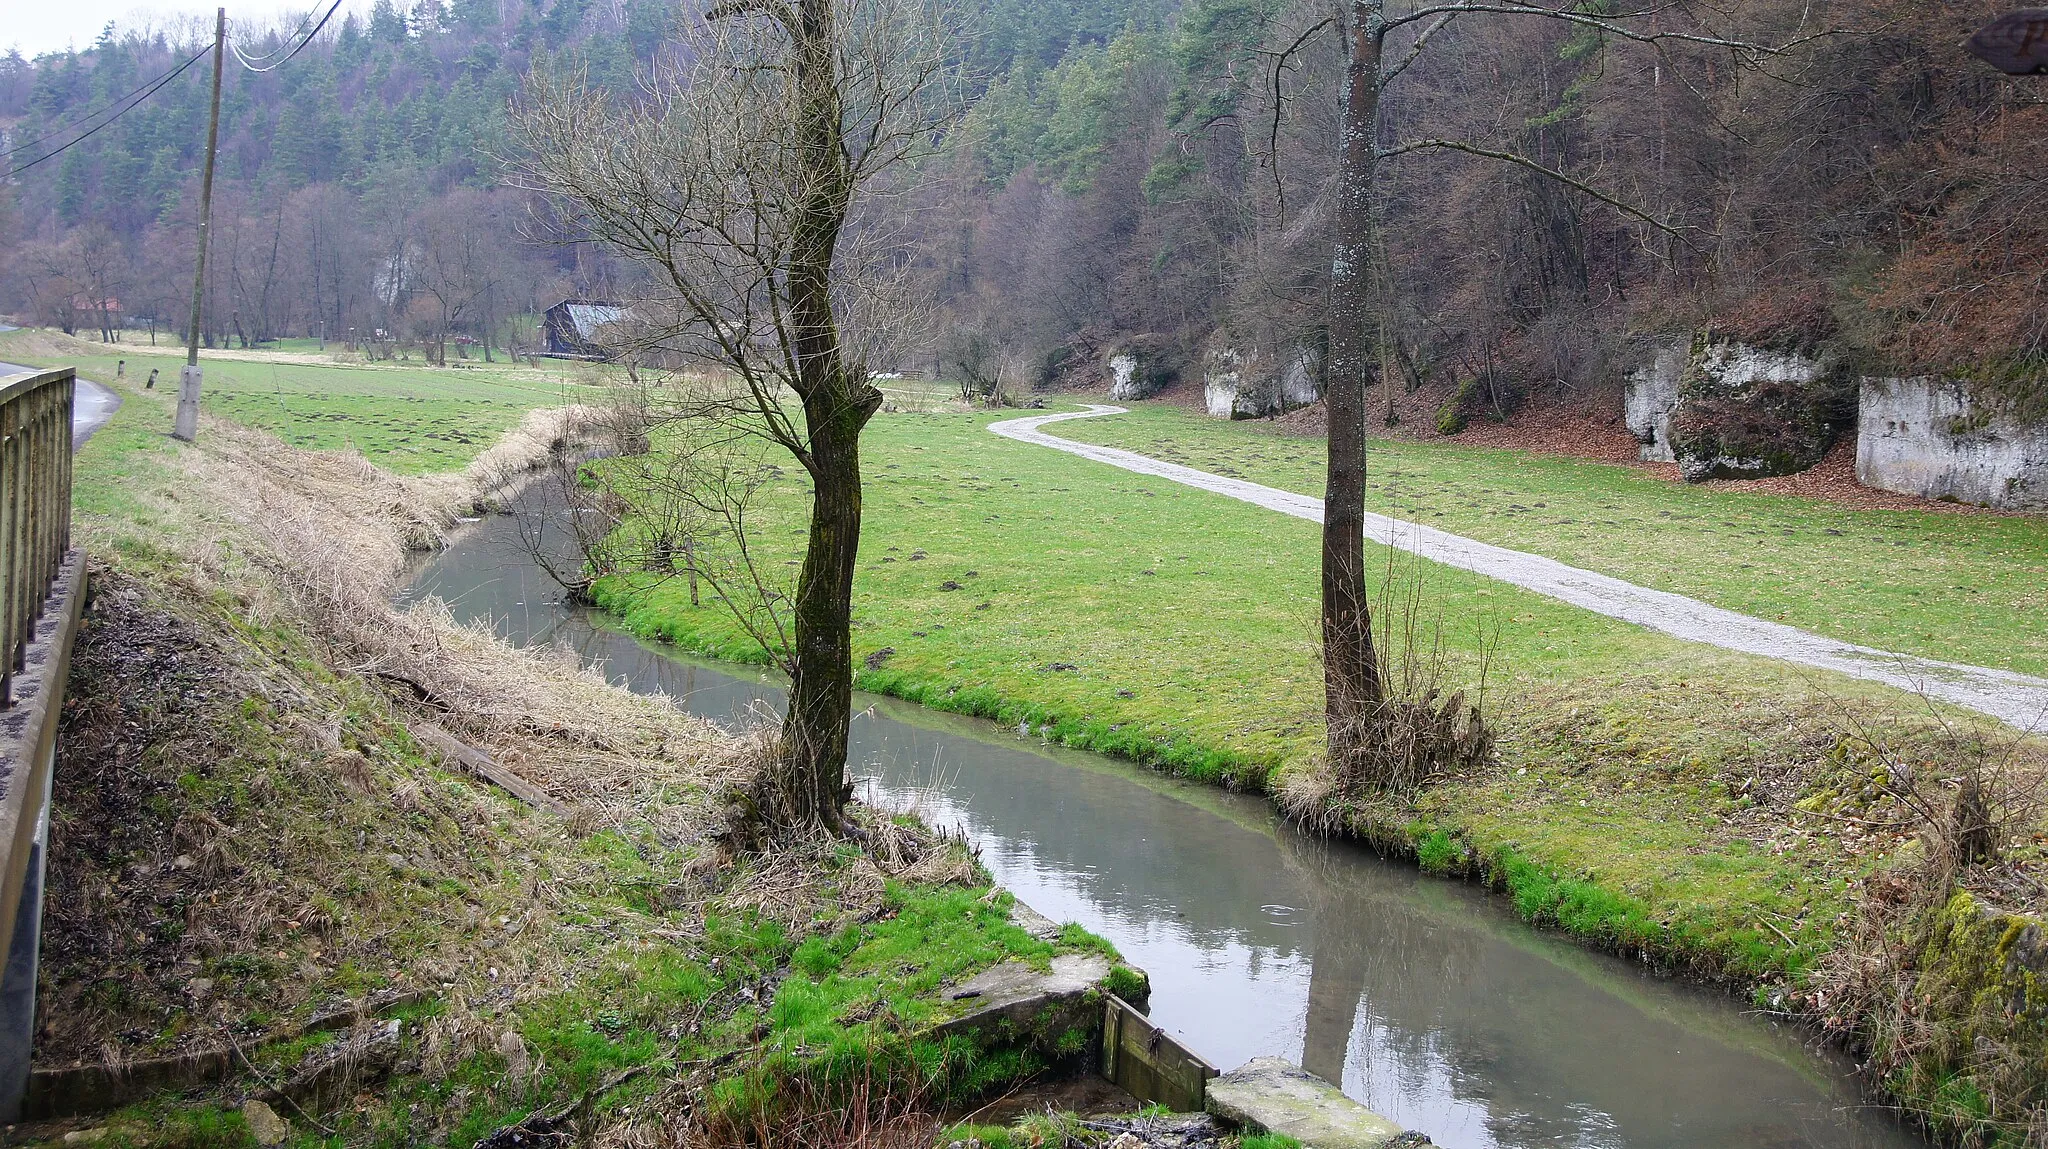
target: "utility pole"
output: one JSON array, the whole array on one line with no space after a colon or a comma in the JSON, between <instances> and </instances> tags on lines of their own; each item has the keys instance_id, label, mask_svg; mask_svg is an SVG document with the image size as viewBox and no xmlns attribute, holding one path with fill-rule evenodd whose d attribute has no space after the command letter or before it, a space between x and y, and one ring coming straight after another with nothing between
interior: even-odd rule
<instances>
[{"instance_id":1,"label":"utility pole","mask_svg":"<svg viewBox=\"0 0 2048 1149\"><path fill-rule=\"evenodd\" d=\"M216 157L225 39L225 10L218 8L213 58L212 90L206 149L203 165L195 277L188 335L187 363L181 371L179 398L173 436L187 442L195 441L199 411L202 376L198 353L203 313L203 299L209 232L211 197Z\"/></svg>"}]
</instances>

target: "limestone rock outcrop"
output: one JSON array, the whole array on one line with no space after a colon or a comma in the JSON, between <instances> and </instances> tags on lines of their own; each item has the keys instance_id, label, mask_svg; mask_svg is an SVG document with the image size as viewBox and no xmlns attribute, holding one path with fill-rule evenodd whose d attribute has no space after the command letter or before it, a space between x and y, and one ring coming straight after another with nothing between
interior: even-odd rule
<instances>
[{"instance_id":1,"label":"limestone rock outcrop","mask_svg":"<svg viewBox=\"0 0 2048 1149\"><path fill-rule=\"evenodd\" d=\"M1860 383L1856 476L1865 487L2011 510L2048 510L2048 425L2026 426L1999 414L1991 406L1974 398L1964 382L1936 377L1892 378L1864 377Z\"/></svg>"},{"instance_id":2,"label":"limestone rock outcrop","mask_svg":"<svg viewBox=\"0 0 2048 1149\"><path fill-rule=\"evenodd\" d=\"M1707 333L1695 337L1675 373L1676 351L1663 351L1629 378L1627 420L1647 459L1672 459L1688 481L1759 478L1793 473L1813 467L1854 420L1855 390L1839 357L1826 347L1793 349L1762 347Z\"/></svg>"},{"instance_id":3,"label":"limestone rock outcrop","mask_svg":"<svg viewBox=\"0 0 2048 1149\"><path fill-rule=\"evenodd\" d=\"M1655 346L1647 363L1627 375L1624 391L1624 414L1626 426L1639 443L1641 458L1646 461L1676 462L1670 442L1670 420L1679 398L1679 389L1689 350L1684 341L1672 340Z\"/></svg>"},{"instance_id":4,"label":"limestone rock outcrop","mask_svg":"<svg viewBox=\"0 0 2048 1149\"><path fill-rule=\"evenodd\" d=\"M1320 398L1322 389L1321 357L1313 348L1297 346L1282 354L1254 344L1240 345L1219 338L1212 341L1204 357L1204 400L1206 412L1213 417L1234 419L1267 417L1312 404Z\"/></svg>"},{"instance_id":5,"label":"limestone rock outcrop","mask_svg":"<svg viewBox=\"0 0 2048 1149\"><path fill-rule=\"evenodd\" d=\"M1179 376L1180 364L1167 339L1156 335L1138 335L1111 346L1105 353L1104 365L1109 385L1109 397L1114 401L1147 399L1175 382Z\"/></svg>"}]
</instances>

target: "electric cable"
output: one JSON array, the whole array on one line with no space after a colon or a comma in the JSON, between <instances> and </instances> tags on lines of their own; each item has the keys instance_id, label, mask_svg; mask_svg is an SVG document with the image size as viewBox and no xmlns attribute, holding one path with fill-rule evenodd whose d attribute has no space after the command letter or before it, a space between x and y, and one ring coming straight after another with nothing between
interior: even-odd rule
<instances>
[{"instance_id":1,"label":"electric cable","mask_svg":"<svg viewBox=\"0 0 2048 1149\"><path fill-rule=\"evenodd\" d=\"M113 113L100 123L49 152L8 171L6 178L10 179L70 149L116 121L181 74L195 62L211 51L211 47L133 95L126 105Z\"/></svg>"},{"instance_id":2,"label":"electric cable","mask_svg":"<svg viewBox=\"0 0 2048 1149\"><path fill-rule=\"evenodd\" d=\"M294 29L280 41L277 47L268 52L252 57L237 51L238 60L259 62L284 52L291 41L298 38L320 9L317 1L307 12Z\"/></svg>"},{"instance_id":3,"label":"electric cable","mask_svg":"<svg viewBox=\"0 0 2048 1149\"><path fill-rule=\"evenodd\" d=\"M93 111L77 117L70 122L50 129L40 136L16 145L1 153L0 157L10 156L30 149L43 142L63 134L105 113L110 109L147 88L153 90L153 85L159 86L191 66L212 50L209 44L193 56L156 78L145 82L137 88Z\"/></svg>"},{"instance_id":4,"label":"electric cable","mask_svg":"<svg viewBox=\"0 0 2048 1149\"><path fill-rule=\"evenodd\" d=\"M231 42L230 46L240 64L251 72L262 73L274 70L288 62L313 41L338 9L344 0L334 0L319 22L292 50L289 54L273 63L258 67ZM265 55L254 58L258 60L267 58Z\"/></svg>"}]
</instances>

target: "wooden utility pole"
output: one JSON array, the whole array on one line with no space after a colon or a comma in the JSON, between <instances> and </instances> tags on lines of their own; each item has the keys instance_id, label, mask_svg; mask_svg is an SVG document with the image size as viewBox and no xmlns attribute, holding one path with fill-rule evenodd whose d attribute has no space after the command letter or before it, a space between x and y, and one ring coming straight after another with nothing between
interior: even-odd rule
<instances>
[{"instance_id":1,"label":"wooden utility pole","mask_svg":"<svg viewBox=\"0 0 2048 1149\"><path fill-rule=\"evenodd\" d=\"M189 443L196 439L202 376L198 353L203 315L203 299L210 219L211 196L216 158L225 39L225 7L217 10L216 35L213 52L212 90L206 148L203 164L195 276L188 334L188 360L181 372L179 396L173 436Z\"/></svg>"}]
</instances>

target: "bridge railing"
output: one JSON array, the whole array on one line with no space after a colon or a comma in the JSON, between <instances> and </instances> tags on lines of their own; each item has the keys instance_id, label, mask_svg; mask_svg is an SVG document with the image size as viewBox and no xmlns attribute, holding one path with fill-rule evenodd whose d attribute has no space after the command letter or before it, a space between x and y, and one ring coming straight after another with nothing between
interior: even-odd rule
<instances>
[{"instance_id":1,"label":"bridge railing","mask_svg":"<svg viewBox=\"0 0 2048 1149\"><path fill-rule=\"evenodd\" d=\"M68 368L0 378L0 945L6 946L0 968L0 1124L19 1120L31 1075L42 894L58 725L73 640L81 618L85 578L84 555L70 549L74 371Z\"/></svg>"},{"instance_id":2,"label":"bridge railing","mask_svg":"<svg viewBox=\"0 0 2048 1149\"><path fill-rule=\"evenodd\" d=\"M24 668L28 649L70 547L74 368L63 368L0 379L0 711L14 706L14 675Z\"/></svg>"}]
</instances>

